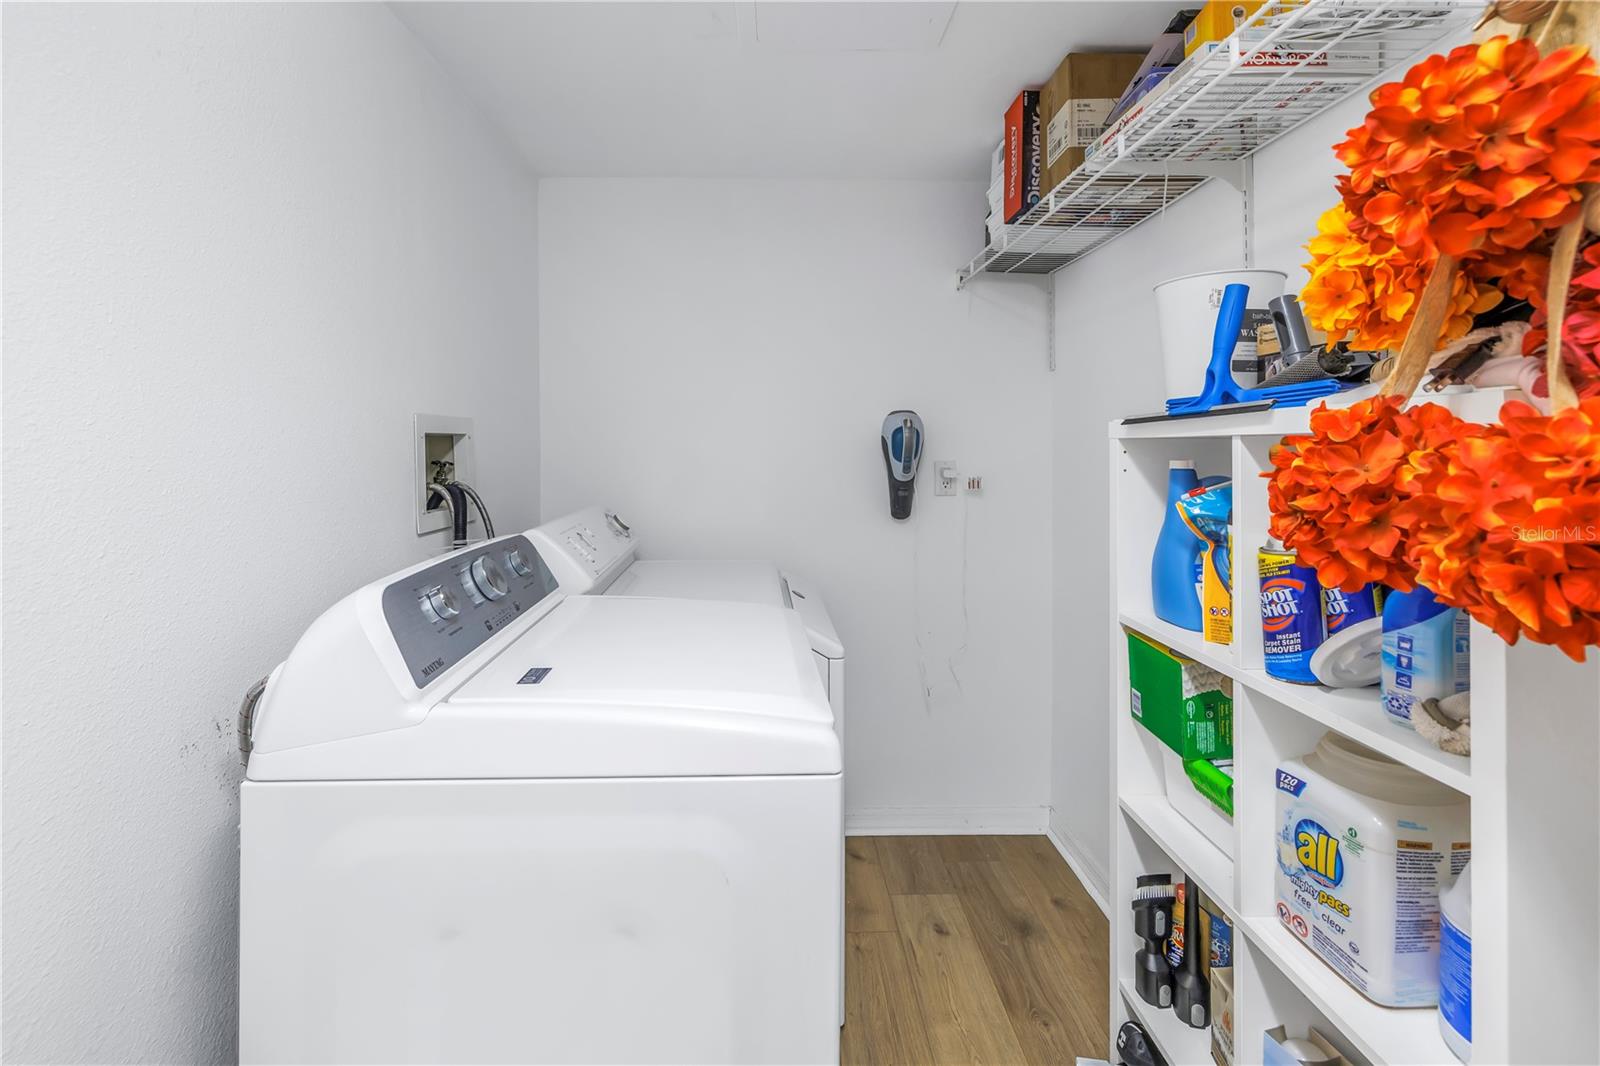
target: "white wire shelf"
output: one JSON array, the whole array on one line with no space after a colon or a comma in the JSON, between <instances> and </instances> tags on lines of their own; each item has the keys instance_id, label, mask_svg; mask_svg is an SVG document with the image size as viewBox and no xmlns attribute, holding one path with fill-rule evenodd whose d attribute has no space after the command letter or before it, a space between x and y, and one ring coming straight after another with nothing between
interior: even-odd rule
<instances>
[{"instance_id":1,"label":"white wire shelf","mask_svg":"<svg viewBox=\"0 0 1600 1066\"><path fill-rule=\"evenodd\" d=\"M1383 73L1419 55L1442 38L1470 26L1485 8L1480 0L1271 0L1231 37L1197 53L1122 117L1092 146L1087 160L960 271L958 285L981 273L1051 274L1160 212L1213 177L1222 176L1242 185L1241 161L1334 104L1362 90Z\"/></svg>"}]
</instances>

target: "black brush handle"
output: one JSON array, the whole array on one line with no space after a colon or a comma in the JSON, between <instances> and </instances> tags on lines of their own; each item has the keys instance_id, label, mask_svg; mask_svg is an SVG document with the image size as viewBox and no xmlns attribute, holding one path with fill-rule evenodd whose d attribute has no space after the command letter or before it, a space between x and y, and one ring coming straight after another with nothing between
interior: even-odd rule
<instances>
[{"instance_id":1,"label":"black brush handle","mask_svg":"<svg viewBox=\"0 0 1600 1066\"><path fill-rule=\"evenodd\" d=\"M1173 978L1173 1009L1186 1024L1199 1030L1210 1025L1209 1001L1209 985L1204 975L1199 915L1200 908L1198 891L1192 879L1185 877L1184 888L1184 948L1180 968Z\"/></svg>"}]
</instances>

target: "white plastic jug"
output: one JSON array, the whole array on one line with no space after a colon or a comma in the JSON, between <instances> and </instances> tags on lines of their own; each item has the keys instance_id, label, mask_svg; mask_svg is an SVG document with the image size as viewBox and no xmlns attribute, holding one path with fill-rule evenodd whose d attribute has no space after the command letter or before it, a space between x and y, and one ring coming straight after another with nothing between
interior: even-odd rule
<instances>
[{"instance_id":1,"label":"white plastic jug","mask_svg":"<svg viewBox=\"0 0 1600 1066\"><path fill-rule=\"evenodd\" d=\"M1271 320L1267 301L1282 295L1288 275L1276 270L1237 269L1193 274L1164 281L1154 286L1168 398L1198 394L1204 386L1206 369L1211 357L1217 316L1223 291L1230 284L1246 284L1249 292L1238 346L1234 349L1234 378L1239 385L1249 387L1259 384L1259 372L1244 368L1256 366L1255 332L1258 325Z\"/></svg>"},{"instance_id":2,"label":"white plastic jug","mask_svg":"<svg viewBox=\"0 0 1600 1066\"><path fill-rule=\"evenodd\" d=\"M1471 892L1469 863L1440 897L1441 924L1439 1018L1441 1034L1450 1050L1463 1062L1469 1062L1471 1046Z\"/></svg>"},{"instance_id":3,"label":"white plastic jug","mask_svg":"<svg viewBox=\"0 0 1600 1066\"><path fill-rule=\"evenodd\" d=\"M1432 1007L1439 999L1439 887L1450 882L1470 860L1470 804L1464 796L1339 734L1329 733L1304 757L1282 760L1277 771L1278 857L1275 881L1278 917L1296 938L1369 1000L1387 1007Z\"/></svg>"}]
</instances>

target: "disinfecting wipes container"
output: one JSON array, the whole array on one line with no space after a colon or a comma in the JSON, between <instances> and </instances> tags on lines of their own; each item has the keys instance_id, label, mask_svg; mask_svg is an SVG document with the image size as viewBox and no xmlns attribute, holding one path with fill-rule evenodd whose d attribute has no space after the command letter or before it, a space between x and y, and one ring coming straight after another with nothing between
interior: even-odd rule
<instances>
[{"instance_id":1,"label":"disinfecting wipes container","mask_svg":"<svg viewBox=\"0 0 1600 1066\"><path fill-rule=\"evenodd\" d=\"M1328 733L1309 755L1285 761L1276 772L1278 831L1276 889L1278 918L1298 939L1355 988L1376 1003L1396 1007L1430 1007L1438 1002L1439 890L1464 868L1470 857L1468 800L1455 791L1337 734Z\"/></svg>"}]
</instances>

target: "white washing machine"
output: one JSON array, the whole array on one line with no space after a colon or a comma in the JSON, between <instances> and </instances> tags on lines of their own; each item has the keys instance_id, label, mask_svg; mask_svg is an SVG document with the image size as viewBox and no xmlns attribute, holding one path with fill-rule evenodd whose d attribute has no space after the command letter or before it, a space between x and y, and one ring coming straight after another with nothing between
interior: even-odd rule
<instances>
[{"instance_id":1,"label":"white washing machine","mask_svg":"<svg viewBox=\"0 0 1600 1066\"><path fill-rule=\"evenodd\" d=\"M592 506L545 523L528 532L568 594L599 594L762 603L792 608L803 621L819 675L826 686L838 733L843 742L845 715L844 684L845 651L821 597L809 582L784 571L771 562L752 560L673 560L637 559L640 536L614 513Z\"/></svg>"},{"instance_id":2,"label":"white washing machine","mask_svg":"<svg viewBox=\"0 0 1600 1066\"><path fill-rule=\"evenodd\" d=\"M240 1057L244 1063L755 1063L838 1062L840 748L797 614L754 604L566 596L526 535L474 546L381 580L348 596L316 621L271 678L256 708L241 812Z\"/></svg>"}]
</instances>

